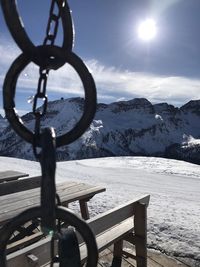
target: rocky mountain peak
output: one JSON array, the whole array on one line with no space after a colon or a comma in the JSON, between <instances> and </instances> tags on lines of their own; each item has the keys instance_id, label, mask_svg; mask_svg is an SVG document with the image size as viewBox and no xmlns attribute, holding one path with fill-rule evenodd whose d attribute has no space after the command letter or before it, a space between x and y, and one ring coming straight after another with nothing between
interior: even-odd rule
<instances>
[{"instance_id":1,"label":"rocky mountain peak","mask_svg":"<svg viewBox=\"0 0 200 267\"><path fill-rule=\"evenodd\" d=\"M192 100L190 101L184 105L179 109L182 109L180 110L184 112L188 112L197 113L195 114L200 115L200 100Z\"/></svg>"},{"instance_id":2,"label":"rocky mountain peak","mask_svg":"<svg viewBox=\"0 0 200 267\"><path fill-rule=\"evenodd\" d=\"M174 106L167 103L161 103L157 104L154 104L154 109L156 113L164 115L174 115L179 112L179 110L176 106L175 108Z\"/></svg>"},{"instance_id":3,"label":"rocky mountain peak","mask_svg":"<svg viewBox=\"0 0 200 267\"><path fill-rule=\"evenodd\" d=\"M153 105L147 99L143 98L137 98L127 101L121 101L110 104L110 107L114 113L115 113L132 110L145 111L150 112L150 113L154 112L153 107Z\"/></svg>"}]
</instances>

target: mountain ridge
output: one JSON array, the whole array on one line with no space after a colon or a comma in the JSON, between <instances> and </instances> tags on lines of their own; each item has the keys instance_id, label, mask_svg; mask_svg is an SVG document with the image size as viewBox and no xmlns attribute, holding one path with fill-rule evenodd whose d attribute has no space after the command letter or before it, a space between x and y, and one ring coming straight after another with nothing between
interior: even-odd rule
<instances>
[{"instance_id":1,"label":"mountain ridge","mask_svg":"<svg viewBox=\"0 0 200 267\"><path fill-rule=\"evenodd\" d=\"M97 110L94 120L84 135L75 142L67 146L57 149L57 156L58 160L67 160L111 156L159 156L185 160L195 163L200 164L200 142L197 141L200 139L200 127L198 126L200 122L200 100L192 100L178 108L170 104L166 103L153 104L145 98L137 98L125 101L114 102L110 104L98 103ZM72 98L56 100L48 103L47 113L42 119L41 123L42 127L50 126L56 128L56 134L60 135L70 130L80 118L82 114L84 106L84 99L80 98ZM0 131L0 155L35 160L32 151L32 147L15 134L9 125ZM33 131L34 128L34 114L28 113L22 117L26 126Z\"/></svg>"}]
</instances>

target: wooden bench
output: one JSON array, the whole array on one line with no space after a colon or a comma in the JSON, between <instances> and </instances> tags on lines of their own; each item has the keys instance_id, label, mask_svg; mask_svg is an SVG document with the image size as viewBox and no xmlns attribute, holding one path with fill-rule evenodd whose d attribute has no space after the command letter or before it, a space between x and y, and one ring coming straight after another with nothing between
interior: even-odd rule
<instances>
[{"instance_id":1,"label":"wooden bench","mask_svg":"<svg viewBox=\"0 0 200 267\"><path fill-rule=\"evenodd\" d=\"M120 267L121 263L122 255L132 257L136 262L138 267L147 267L147 207L149 203L150 195L147 195L137 198L109 211L108 211L88 220L88 223L95 234L99 252L109 247L110 245L114 244L112 267ZM33 266L40 266L48 264L50 257L50 238L46 238L35 243L30 246L10 254L7 257L8 263L8 267L13 267L17 266L24 267L36 265ZM79 239L79 244L82 262L85 262L87 258L87 252L85 244ZM123 241L127 241L135 246L135 254L128 252L123 249Z\"/></svg>"},{"instance_id":2,"label":"wooden bench","mask_svg":"<svg viewBox=\"0 0 200 267\"><path fill-rule=\"evenodd\" d=\"M0 183L7 181L11 181L16 180L19 178L26 177L30 176L26 173L20 172L19 171L7 170L8 171L4 171L0 172Z\"/></svg>"},{"instance_id":3,"label":"wooden bench","mask_svg":"<svg viewBox=\"0 0 200 267\"><path fill-rule=\"evenodd\" d=\"M1 225L21 212L29 208L36 206L40 204L40 185L41 177L40 176L15 181L11 181L4 183L0 184L0 201L1 205L0 214L0 225ZM84 219L88 219L89 215L87 203L94 195L105 191L104 187L92 185L76 182L64 182L57 184L57 192L59 195L63 206L67 206L70 202L79 201L80 208L81 214Z\"/></svg>"}]
</instances>

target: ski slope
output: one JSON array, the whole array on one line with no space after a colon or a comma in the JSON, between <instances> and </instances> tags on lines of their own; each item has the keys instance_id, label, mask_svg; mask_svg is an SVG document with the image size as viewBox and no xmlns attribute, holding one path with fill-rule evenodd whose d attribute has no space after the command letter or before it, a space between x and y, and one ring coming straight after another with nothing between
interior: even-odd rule
<instances>
[{"instance_id":1,"label":"ski slope","mask_svg":"<svg viewBox=\"0 0 200 267\"><path fill-rule=\"evenodd\" d=\"M200 266L200 166L180 161L167 159L146 157L120 157L116 158L105 158L63 162L57 163L57 182L70 180L74 180L106 186L106 192L96 195L90 202L89 208L92 215L97 214L137 196L144 194L151 194L150 204L148 210L148 246L174 256L195 260L196 266ZM40 175L40 169L39 163L19 159L0 157L0 166L1 170L6 170L11 169L26 172L32 175ZM70 207L76 209L78 205L74 205Z\"/></svg>"}]
</instances>

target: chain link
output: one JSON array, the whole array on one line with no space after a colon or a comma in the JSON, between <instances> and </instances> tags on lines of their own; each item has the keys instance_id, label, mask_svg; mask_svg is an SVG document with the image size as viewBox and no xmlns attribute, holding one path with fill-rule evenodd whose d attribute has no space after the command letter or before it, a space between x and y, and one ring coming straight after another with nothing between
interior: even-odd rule
<instances>
[{"instance_id":1,"label":"chain link","mask_svg":"<svg viewBox=\"0 0 200 267\"><path fill-rule=\"evenodd\" d=\"M58 30L60 16L60 9L57 14L54 13L56 5L56 1L54 0L52 0L51 6L49 14L49 18L46 31L46 36L44 40L43 45L47 45L49 41L50 43L50 45L54 45ZM53 27L54 25L54 29Z\"/></svg>"},{"instance_id":2,"label":"chain link","mask_svg":"<svg viewBox=\"0 0 200 267\"><path fill-rule=\"evenodd\" d=\"M40 67L39 72L39 78L38 83L37 92L34 97L33 106L33 113L35 117L35 136L33 144L33 151L37 160L39 157L39 153L37 153L36 142L36 138L37 140L40 136L41 128L40 130L41 124L41 119L46 113L48 101L48 96L47 98L46 91L47 83L49 72L51 70ZM57 36L59 24L59 20L61 16L59 8L57 14L56 13L56 0L52 0L50 9L49 13L49 17L46 30L46 35L43 42L43 45L49 45L54 46L55 42ZM41 110L39 110L38 105L40 98L43 102L43 106L42 104ZM64 4L64 0L62 2L62 4Z\"/></svg>"},{"instance_id":3,"label":"chain link","mask_svg":"<svg viewBox=\"0 0 200 267\"><path fill-rule=\"evenodd\" d=\"M33 113L35 116L38 112L39 113L41 117L45 115L47 107L47 100L46 90L47 82L49 71L50 70L44 70L40 69L40 76L38 81L38 85L37 92L34 98L33 105ZM37 107L38 101L38 99L42 99L43 101L42 111L39 111Z\"/></svg>"}]
</instances>

